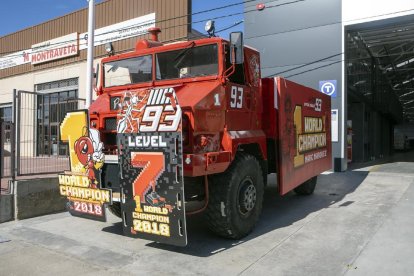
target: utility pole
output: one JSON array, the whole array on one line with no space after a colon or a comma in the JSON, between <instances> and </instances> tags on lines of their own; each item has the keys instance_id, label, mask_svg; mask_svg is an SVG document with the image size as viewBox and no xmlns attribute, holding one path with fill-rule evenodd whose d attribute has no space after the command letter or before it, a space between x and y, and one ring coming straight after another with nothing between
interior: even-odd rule
<instances>
[{"instance_id":1,"label":"utility pole","mask_svg":"<svg viewBox=\"0 0 414 276\"><path fill-rule=\"evenodd\" d=\"M86 82L86 99L85 108L88 109L92 101L93 77L94 72L93 71L94 49L94 40L95 18L95 14L94 10L95 6L94 0L86 0L89 2L88 15L88 37L87 60L87 68L86 73L87 71Z\"/></svg>"}]
</instances>

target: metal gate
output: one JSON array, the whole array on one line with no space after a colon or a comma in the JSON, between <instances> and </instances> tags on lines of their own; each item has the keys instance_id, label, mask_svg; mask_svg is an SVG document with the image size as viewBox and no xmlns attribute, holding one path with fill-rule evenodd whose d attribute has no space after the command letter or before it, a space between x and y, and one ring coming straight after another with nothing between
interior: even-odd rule
<instances>
[{"instance_id":1,"label":"metal gate","mask_svg":"<svg viewBox=\"0 0 414 276\"><path fill-rule=\"evenodd\" d=\"M0 122L0 131L1 129L0 138L0 178L1 182L0 187L0 194L9 194L11 191L10 181L13 175L13 171L14 153L14 149L13 145L14 139L14 128L12 123L8 122Z\"/></svg>"},{"instance_id":2,"label":"metal gate","mask_svg":"<svg viewBox=\"0 0 414 276\"><path fill-rule=\"evenodd\" d=\"M0 142L1 146L0 151L0 159L1 173L1 177L11 177L12 175L12 155L14 148L15 147L12 147L13 136L12 138L13 132L13 124L9 122L1 122L1 132L0 137L1 135Z\"/></svg>"},{"instance_id":3,"label":"metal gate","mask_svg":"<svg viewBox=\"0 0 414 276\"><path fill-rule=\"evenodd\" d=\"M60 124L67 112L83 108L84 100L75 97L69 98L70 97L63 98L57 93L50 94L25 91L15 91L15 99L13 103L14 109L14 116L16 124L16 176L24 175L51 174L69 170L69 157L68 146L60 141Z\"/></svg>"}]
</instances>

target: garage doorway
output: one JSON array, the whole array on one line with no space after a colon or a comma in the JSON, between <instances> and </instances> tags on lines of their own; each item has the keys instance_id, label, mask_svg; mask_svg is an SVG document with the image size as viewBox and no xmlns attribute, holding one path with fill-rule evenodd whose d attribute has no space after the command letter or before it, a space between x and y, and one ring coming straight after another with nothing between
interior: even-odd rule
<instances>
[{"instance_id":1,"label":"garage doorway","mask_svg":"<svg viewBox=\"0 0 414 276\"><path fill-rule=\"evenodd\" d=\"M348 153L352 162L365 162L383 158L391 155L394 151L394 129L401 124L410 125L414 128L414 16L409 16L365 23L346 27L345 32L345 67L348 114L347 131Z\"/></svg>"}]
</instances>

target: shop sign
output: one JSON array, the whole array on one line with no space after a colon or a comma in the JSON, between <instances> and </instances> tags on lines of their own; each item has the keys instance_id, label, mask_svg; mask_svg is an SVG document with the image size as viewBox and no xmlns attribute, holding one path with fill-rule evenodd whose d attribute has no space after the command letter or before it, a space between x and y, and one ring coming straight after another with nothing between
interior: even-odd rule
<instances>
[{"instance_id":1,"label":"shop sign","mask_svg":"<svg viewBox=\"0 0 414 276\"><path fill-rule=\"evenodd\" d=\"M33 45L32 46L32 53L31 64L37 64L68 57L77 55L79 51L78 42L78 33L73 33L71 34Z\"/></svg>"},{"instance_id":2,"label":"shop sign","mask_svg":"<svg viewBox=\"0 0 414 276\"><path fill-rule=\"evenodd\" d=\"M28 49L12 53L8 55L0 57L0 70L1 70L29 63L34 65L59 59L78 55L79 51L87 48L87 42L88 34L86 32L79 35L79 40L78 37L78 33L74 33L47 41L32 45L31 49ZM95 46L103 45L108 42L112 42L121 40L146 34L151 27L155 27L155 13L149 14L100 28L95 30Z\"/></svg>"},{"instance_id":3,"label":"shop sign","mask_svg":"<svg viewBox=\"0 0 414 276\"><path fill-rule=\"evenodd\" d=\"M121 40L146 34L149 28L155 27L155 13L151 13L146 15L111 25L103 27L104 28L95 29L94 34L94 46L103 45L108 42L112 42ZM88 33L87 32L80 34L80 50L83 50L87 48Z\"/></svg>"},{"instance_id":4,"label":"shop sign","mask_svg":"<svg viewBox=\"0 0 414 276\"><path fill-rule=\"evenodd\" d=\"M12 53L8 55L1 57L0 58L0 70L1 70L21 65L28 63L30 63L30 59L31 49L21 51Z\"/></svg>"}]
</instances>

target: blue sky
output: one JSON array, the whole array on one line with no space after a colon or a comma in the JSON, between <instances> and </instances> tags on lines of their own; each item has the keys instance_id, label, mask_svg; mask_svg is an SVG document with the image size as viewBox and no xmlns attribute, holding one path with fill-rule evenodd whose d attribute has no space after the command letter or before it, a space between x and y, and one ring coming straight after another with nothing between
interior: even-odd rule
<instances>
[{"instance_id":1,"label":"blue sky","mask_svg":"<svg viewBox=\"0 0 414 276\"><path fill-rule=\"evenodd\" d=\"M193 22L202 21L202 22L193 24L193 28L205 33L204 28L205 22L210 18L214 18L226 15L234 14L243 12L243 0L232 0L228 1L218 0L193 0L193 13L209 10L214 8L221 7L233 4L240 3L240 5L233 6L223 9L213 11L199 14L193 16L192 20ZM223 18L215 19L216 30L224 29L231 26L237 22L241 22L244 18L243 14L239 15L231 16ZM219 33L218 35L227 38L229 33L233 31L244 31L244 25L243 23L225 31Z\"/></svg>"},{"instance_id":2,"label":"blue sky","mask_svg":"<svg viewBox=\"0 0 414 276\"><path fill-rule=\"evenodd\" d=\"M0 37L52 19L83 8L88 6L87 0L20 0L8 1L1 2L0 29ZM198 23L193 25L194 28L204 33L204 22L210 18L225 15L242 12L244 6L242 4L224 9L200 14L193 16L193 21L203 21L203 23ZM193 13L227 5L235 3L242 3L244 0L232 0L228 1L218 0L193 0ZM216 29L218 30L226 28L243 19L243 15L238 15L220 19L216 19ZM219 34L220 36L227 37L229 32L243 30L243 23ZM97 0L96 3L102 2L102 0Z\"/></svg>"}]
</instances>

